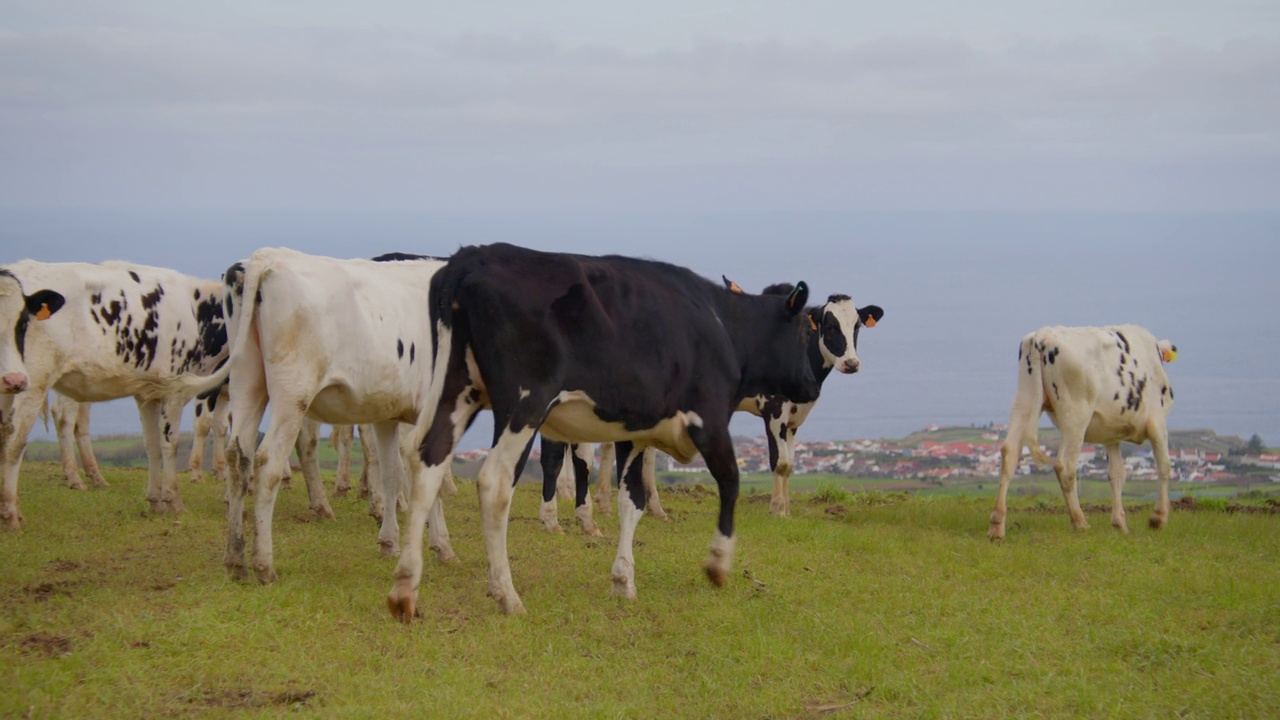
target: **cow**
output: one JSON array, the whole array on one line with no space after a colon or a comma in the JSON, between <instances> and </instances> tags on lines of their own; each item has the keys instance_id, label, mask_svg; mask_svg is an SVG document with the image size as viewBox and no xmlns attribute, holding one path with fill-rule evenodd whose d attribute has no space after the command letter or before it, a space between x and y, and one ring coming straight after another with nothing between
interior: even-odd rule
<instances>
[{"instance_id":1,"label":"cow","mask_svg":"<svg viewBox=\"0 0 1280 720\"><path fill-rule=\"evenodd\" d=\"M308 421L344 424L373 423L376 433L385 494L390 500L377 541L385 555L398 553L399 530L393 505L400 482L397 424L417 421L431 376L432 343L426 320L429 280L444 262L412 255L386 261L339 259L310 255L283 248L263 248L224 273L226 314L231 342L230 361L214 375L178 381L189 391L207 392L228 377L232 424L227 453L229 474L228 539L224 562L233 579L247 579L243 522L244 497L256 477L252 570L263 585L275 581L271 524L281 476L288 467L289 451ZM305 471L310 462L302 457L312 510L322 517L333 517L318 476ZM432 517L431 542L441 559L454 557L439 506ZM256 435L269 401L272 415L259 448Z\"/></svg>"},{"instance_id":2,"label":"cow","mask_svg":"<svg viewBox=\"0 0 1280 720\"><path fill-rule=\"evenodd\" d=\"M1150 440L1160 482L1159 494L1149 527L1160 530L1167 522L1171 509L1168 491L1170 472L1166 420L1173 406L1174 392L1162 364L1176 360L1176 346L1167 340L1157 341L1150 331L1135 325L1100 327L1046 327L1024 336L1019 349L1018 386L1010 412L1008 433L1001 450L1002 462L997 496L988 531L989 539L999 542L1005 538L1006 493L1025 446L1036 463L1053 466L1075 529L1089 528L1078 499L1077 464L1083 442L1103 444L1107 452L1112 499L1112 526L1123 533L1128 531L1122 499L1126 471L1120 444L1124 441L1140 444ZM1061 433L1061 445L1056 460L1048 459L1037 442L1039 418L1044 411Z\"/></svg>"},{"instance_id":3,"label":"cow","mask_svg":"<svg viewBox=\"0 0 1280 720\"><path fill-rule=\"evenodd\" d=\"M0 405L0 433L0 442L8 437L6 430L11 427L10 412L12 397L25 391L31 382L25 365L27 336L33 320L39 323L48 319L64 305L66 299L56 290L45 288L28 295L24 292L23 281L10 270L0 266L0 398L9 398L6 402ZM44 402L43 395L39 401Z\"/></svg>"},{"instance_id":4,"label":"cow","mask_svg":"<svg viewBox=\"0 0 1280 720\"><path fill-rule=\"evenodd\" d=\"M861 327L873 328L883 318L884 310L876 304L858 308L847 294L830 295L825 304L806 309L812 328L818 331L810 335L808 357L820 386L834 369L845 375L859 372L861 365L856 349ZM797 432L817 402L797 403L781 396L758 395L743 399L737 409L764 419L774 483L771 498L771 514L784 517L789 515L789 479L793 470ZM597 481L596 501L603 508L609 505L609 483ZM790 284L780 283L764 288L763 294L788 295L793 288ZM737 284L722 276L725 287L735 292L742 292ZM656 492L656 481L650 477L646 484ZM651 474L653 459L648 459ZM655 505L651 498L650 509Z\"/></svg>"},{"instance_id":5,"label":"cow","mask_svg":"<svg viewBox=\"0 0 1280 720\"><path fill-rule=\"evenodd\" d=\"M0 444L0 470L3 474L3 494L0 498L0 525L13 530L25 522L18 505L17 486L19 470L28 435L51 388L77 402L96 402L132 396L138 404L149 463L149 476L146 497L154 513L177 513L183 510L176 482L176 440L182 409L191 394L170 391L171 380L186 373L210 373L226 356L226 335L221 309L221 287L217 280L201 280L172 270L119 261L100 263L45 263L23 260L4 268L26 286L46 288L62 301L48 304L39 312L49 318L28 327L24 359L30 392L0 401L4 422Z\"/></svg>"},{"instance_id":6,"label":"cow","mask_svg":"<svg viewBox=\"0 0 1280 720\"><path fill-rule=\"evenodd\" d=\"M524 606L511 581L506 536L514 475L527 459L536 432L562 442L616 442L625 492L619 494L620 538L612 573L613 593L635 598L633 536L646 503L637 459L650 445L686 462L701 453L718 484L721 508L704 572L717 587L726 583L735 549L734 516L739 477L728 421L741 399L761 393L782 394L804 403L816 399L819 387L804 353L811 328L802 313L809 289L801 282L789 297L734 294L687 269L657 261L615 256L600 257L542 252L502 243L461 248L431 280L430 325L436 351L428 405L414 432L425 470L414 479L404 545L387 601L391 614L407 623L414 616L421 577L423 529L460 436L483 407L493 411L495 441L476 479L489 568L488 589L504 613L524 613Z\"/></svg>"},{"instance_id":7,"label":"cow","mask_svg":"<svg viewBox=\"0 0 1280 720\"><path fill-rule=\"evenodd\" d=\"M215 479L226 483L226 466L225 451L230 409L228 389L225 384L215 392L204 393L198 396L194 403L193 442L188 464L191 482L196 483L203 481L204 447L211 434L213 438L212 466Z\"/></svg>"}]
</instances>

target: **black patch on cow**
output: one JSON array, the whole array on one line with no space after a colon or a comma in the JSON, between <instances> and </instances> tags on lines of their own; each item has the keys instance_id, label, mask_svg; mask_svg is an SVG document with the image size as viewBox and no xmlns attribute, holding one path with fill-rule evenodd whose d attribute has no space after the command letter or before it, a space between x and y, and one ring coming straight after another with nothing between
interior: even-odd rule
<instances>
[{"instance_id":1,"label":"black patch on cow","mask_svg":"<svg viewBox=\"0 0 1280 720\"><path fill-rule=\"evenodd\" d=\"M261 291L261 286L255 292L255 306L259 306L262 304L263 298Z\"/></svg>"},{"instance_id":2,"label":"black patch on cow","mask_svg":"<svg viewBox=\"0 0 1280 720\"><path fill-rule=\"evenodd\" d=\"M834 314L827 312L823 312L819 326L821 333L821 341L831 355L838 358L842 356L848 351L847 342L840 323ZM811 312L810 317L814 316L817 312Z\"/></svg>"},{"instance_id":3,"label":"black patch on cow","mask_svg":"<svg viewBox=\"0 0 1280 720\"><path fill-rule=\"evenodd\" d=\"M126 306L121 301L113 300L108 304L103 307L102 318L108 326L113 326L119 319Z\"/></svg>"},{"instance_id":4,"label":"black patch on cow","mask_svg":"<svg viewBox=\"0 0 1280 720\"><path fill-rule=\"evenodd\" d=\"M1123 345L1123 350L1125 354L1131 353L1130 345L1127 339L1123 333L1119 331L1115 331L1115 334L1120 341Z\"/></svg>"},{"instance_id":5,"label":"black patch on cow","mask_svg":"<svg viewBox=\"0 0 1280 720\"><path fill-rule=\"evenodd\" d=\"M448 260L444 258L398 252L390 252L371 258L375 262L394 262L424 260L432 260L439 261Z\"/></svg>"},{"instance_id":6,"label":"black patch on cow","mask_svg":"<svg viewBox=\"0 0 1280 720\"><path fill-rule=\"evenodd\" d=\"M410 361L411 365L414 362L416 353L416 343L411 343L410 348Z\"/></svg>"},{"instance_id":7,"label":"black patch on cow","mask_svg":"<svg viewBox=\"0 0 1280 720\"><path fill-rule=\"evenodd\" d=\"M1047 354L1047 359L1049 364L1054 364L1057 356L1060 352L1060 348L1054 346Z\"/></svg>"},{"instance_id":8,"label":"black patch on cow","mask_svg":"<svg viewBox=\"0 0 1280 720\"><path fill-rule=\"evenodd\" d=\"M1117 391L1112 399L1117 401L1120 399L1120 395L1119 391Z\"/></svg>"},{"instance_id":9,"label":"black patch on cow","mask_svg":"<svg viewBox=\"0 0 1280 720\"><path fill-rule=\"evenodd\" d=\"M1172 388L1173 387L1169 387L1169 396L1172 401L1174 398L1174 392Z\"/></svg>"},{"instance_id":10,"label":"black patch on cow","mask_svg":"<svg viewBox=\"0 0 1280 720\"><path fill-rule=\"evenodd\" d=\"M91 317L95 324L101 325L102 322L97 313L95 309L91 307L90 312Z\"/></svg>"},{"instance_id":11,"label":"black patch on cow","mask_svg":"<svg viewBox=\"0 0 1280 720\"><path fill-rule=\"evenodd\" d=\"M404 355L404 347L402 339L397 339L397 350L398 358L402 359Z\"/></svg>"},{"instance_id":12,"label":"black patch on cow","mask_svg":"<svg viewBox=\"0 0 1280 720\"><path fill-rule=\"evenodd\" d=\"M141 298L144 309L150 310L156 306L164 295L164 290L162 286L157 285L153 291L142 296Z\"/></svg>"},{"instance_id":13,"label":"black patch on cow","mask_svg":"<svg viewBox=\"0 0 1280 720\"><path fill-rule=\"evenodd\" d=\"M15 343L20 357L25 359L25 336L29 327L30 315L24 307L19 313L14 330Z\"/></svg>"},{"instance_id":14,"label":"black patch on cow","mask_svg":"<svg viewBox=\"0 0 1280 720\"><path fill-rule=\"evenodd\" d=\"M131 278L135 281L135 283L142 284L139 275L131 270L127 272Z\"/></svg>"},{"instance_id":15,"label":"black patch on cow","mask_svg":"<svg viewBox=\"0 0 1280 720\"><path fill-rule=\"evenodd\" d=\"M1056 400L1060 400L1060 395L1058 387L1055 381L1052 385L1052 389Z\"/></svg>"}]
</instances>

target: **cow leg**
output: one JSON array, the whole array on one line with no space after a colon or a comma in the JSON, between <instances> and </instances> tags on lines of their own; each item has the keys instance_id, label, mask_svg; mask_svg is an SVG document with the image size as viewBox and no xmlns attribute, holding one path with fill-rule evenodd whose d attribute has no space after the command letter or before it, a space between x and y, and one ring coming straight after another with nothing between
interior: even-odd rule
<instances>
[{"instance_id":1,"label":"cow leg","mask_svg":"<svg viewBox=\"0 0 1280 720\"><path fill-rule=\"evenodd\" d=\"M1077 463L1080 453L1084 435L1083 426L1078 427L1060 416L1058 419L1061 436L1061 444L1058 455L1054 462L1054 469L1060 484L1073 526L1077 530L1087 530L1089 525L1079 502L1078 496Z\"/></svg>"},{"instance_id":2,"label":"cow leg","mask_svg":"<svg viewBox=\"0 0 1280 720\"><path fill-rule=\"evenodd\" d=\"M3 485L0 491L0 529L17 530L23 526L24 518L19 509L17 487L19 472L29 433L39 413L39 403L43 403L48 388L28 387L27 391L11 398L0 397L0 469L3 473Z\"/></svg>"},{"instance_id":3,"label":"cow leg","mask_svg":"<svg viewBox=\"0 0 1280 720\"><path fill-rule=\"evenodd\" d=\"M370 480L379 482L383 501L381 524L377 542L384 557L393 557L399 554L400 531L396 511L396 500L400 493L403 473L399 451L398 421L392 420L378 423L373 426L380 473L379 477Z\"/></svg>"},{"instance_id":4,"label":"cow leg","mask_svg":"<svg viewBox=\"0 0 1280 720\"><path fill-rule=\"evenodd\" d=\"M618 463L617 473L620 480L618 498L619 539L617 552L611 571L612 595L628 599L635 599L637 595L634 573L634 535L647 503L646 492L642 476L644 448L636 446L629 442L620 442L615 444Z\"/></svg>"},{"instance_id":5,"label":"cow leg","mask_svg":"<svg viewBox=\"0 0 1280 720\"><path fill-rule=\"evenodd\" d=\"M109 487L109 483L104 478L94 452L90 435L90 421L91 403L78 403L77 412L77 417L74 428L74 433L82 470L92 486L99 487Z\"/></svg>"},{"instance_id":6,"label":"cow leg","mask_svg":"<svg viewBox=\"0 0 1280 720\"><path fill-rule=\"evenodd\" d=\"M601 443L599 469L595 492L595 504L599 506L601 514L608 514L611 508L611 478L616 464L614 443Z\"/></svg>"},{"instance_id":7,"label":"cow leg","mask_svg":"<svg viewBox=\"0 0 1280 720\"><path fill-rule=\"evenodd\" d=\"M777 414L772 406L766 409L765 422L771 469L773 474L773 486L770 507L771 514L784 518L789 515L789 499L787 487L794 460L793 449L788 440L789 433L785 415Z\"/></svg>"},{"instance_id":8,"label":"cow leg","mask_svg":"<svg viewBox=\"0 0 1280 720\"><path fill-rule=\"evenodd\" d=\"M443 509L443 497L447 490L447 486L453 486L450 465L446 463L436 501L432 506L427 525L428 539L428 547L436 553L439 562L452 562L458 557L452 548ZM411 494L414 482L423 469L422 461L412 440L413 433L409 427L410 432L397 432L400 462L406 477L401 483L402 489L406 484ZM456 486L452 490L456 494Z\"/></svg>"},{"instance_id":9,"label":"cow leg","mask_svg":"<svg viewBox=\"0 0 1280 720\"><path fill-rule=\"evenodd\" d=\"M49 409L59 446L60 458L66 487L75 490L83 490L87 488L79 476L79 467L77 461L74 435L79 403L60 395L55 395Z\"/></svg>"},{"instance_id":10,"label":"cow leg","mask_svg":"<svg viewBox=\"0 0 1280 720\"><path fill-rule=\"evenodd\" d=\"M335 519L335 515L329 504L320 474L318 454L319 434L319 422L305 420L303 426L303 430L298 434L295 444L295 448L307 488L309 499L309 507L319 519Z\"/></svg>"},{"instance_id":11,"label":"cow leg","mask_svg":"<svg viewBox=\"0 0 1280 720\"><path fill-rule=\"evenodd\" d=\"M991 541L1002 541L1005 537L1005 521L1007 513L1006 497L1010 481L1017 468L1020 457L1022 445L1020 437L1016 440L1013 434L1017 431L1011 427L1005 442L1001 448L1001 468L994 509L991 515L988 536Z\"/></svg>"},{"instance_id":12,"label":"cow leg","mask_svg":"<svg viewBox=\"0 0 1280 720\"><path fill-rule=\"evenodd\" d=\"M381 488L376 479L380 477L379 460L375 437L376 433L372 425L363 424L358 426L359 437L361 442L363 462L359 483L358 497L371 499L369 513L380 521L382 516L383 500L381 496Z\"/></svg>"},{"instance_id":13,"label":"cow leg","mask_svg":"<svg viewBox=\"0 0 1280 720\"><path fill-rule=\"evenodd\" d=\"M502 431L476 477L487 557L489 562L489 595L496 600L501 610L507 614L523 614L525 609L512 581L507 550L507 534L510 508L517 467L523 465L537 429L535 425L526 425L518 430L508 428ZM495 427L504 427L503 419L495 411Z\"/></svg>"},{"instance_id":14,"label":"cow leg","mask_svg":"<svg viewBox=\"0 0 1280 720\"><path fill-rule=\"evenodd\" d=\"M185 511L180 498L177 480L177 462L178 438L183 407L186 403L186 398L176 397L167 399L161 403L159 408L161 461L161 485L159 501L151 503L153 511L163 514L176 514Z\"/></svg>"},{"instance_id":15,"label":"cow leg","mask_svg":"<svg viewBox=\"0 0 1280 720\"><path fill-rule=\"evenodd\" d=\"M1171 473L1171 463L1168 452L1167 429L1162 420L1158 424L1153 422L1152 427L1148 428L1148 436L1151 442L1153 454L1156 462L1158 475L1160 483L1159 494L1153 513L1149 520L1149 526L1155 530L1162 529L1171 516L1171 504L1168 490Z\"/></svg>"},{"instance_id":16,"label":"cow leg","mask_svg":"<svg viewBox=\"0 0 1280 720\"><path fill-rule=\"evenodd\" d=\"M343 497L351 490L350 479L350 458L353 442L354 427L350 425L333 425L331 429L330 440L338 454L338 463L335 476L334 497Z\"/></svg>"},{"instance_id":17,"label":"cow leg","mask_svg":"<svg viewBox=\"0 0 1280 720\"><path fill-rule=\"evenodd\" d=\"M583 531L588 535L594 537L602 537L602 533L594 521L592 504L588 489L588 484L591 467L595 454L595 447L593 443L578 443L573 446L573 453L569 459L572 464L574 483L575 514Z\"/></svg>"},{"instance_id":18,"label":"cow leg","mask_svg":"<svg viewBox=\"0 0 1280 720\"><path fill-rule=\"evenodd\" d=\"M1125 511L1122 499L1122 493L1126 478L1126 470L1119 441L1105 446L1108 460L1109 472L1109 480L1112 493L1112 514L1111 521L1114 528L1124 533L1128 533Z\"/></svg>"},{"instance_id":19,"label":"cow leg","mask_svg":"<svg viewBox=\"0 0 1280 720\"><path fill-rule=\"evenodd\" d=\"M137 400L144 444L148 459L148 483L145 497L154 511L162 504L162 477L160 413L160 402Z\"/></svg>"},{"instance_id":20,"label":"cow leg","mask_svg":"<svg viewBox=\"0 0 1280 720\"><path fill-rule=\"evenodd\" d=\"M204 450L208 438L213 428L213 414L209 412L203 399L197 398L194 404L193 439L189 459L188 467L190 475L190 482L195 483L201 482L203 478Z\"/></svg>"},{"instance_id":21,"label":"cow leg","mask_svg":"<svg viewBox=\"0 0 1280 720\"><path fill-rule=\"evenodd\" d=\"M422 552L424 530L429 516L433 512L444 476L451 464L454 450L467 426L480 408L478 396L472 397L472 387L466 380L464 360L460 352L450 354L450 363L441 393L441 399L434 410L426 424L415 426L409 442L418 449L421 462L409 466L414 476L401 554L393 575L393 585L387 597L388 608L392 615L403 622L411 622L417 611L417 592L421 581L423 561Z\"/></svg>"},{"instance_id":22,"label":"cow leg","mask_svg":"<svg viewBox=\"0 0 1280 720\"><path fill-rule=\"evenodd\" d=\"M690 425L689 433L716 481L719 489L720 509L716 532L711 543L709 557L704 566L708 579L716 586L723 586L727 580L732 564L735 549L734 518L736 502L739 492L739 473L730 436L727 427L711 427Z\"/></svg>"},{"instance_id":23,"label":"cow leg","mask_svg":"<svg viewBox=\"0 0 1280 720\"><path fill-rule=\"evenodd\" d=\"M647 511L653 514L655 518L665 522L670 522L670 518L660 504L657 485L655 468L657 449L647 448L643 454L643 462L642 475L645 488L648 497L647 506Z\"/></svg>"},{"instance_id":24,"label":"cow leg","mask_svg":"<svg viewBox=\"0 0 1280 720\"><path fill-rule=\"evenodd\" d=\"M290 398L278 398L273 402L271 417L261 446L256 453L254 463L258 480L255 497L253 566L258 582L262 584L269 584L277 578L274 568L272 527L274 507L284 474L288 470L291 446L295 444L304 424L304 417L293 409L305 406L297 400Z\"/></svg>"},{"instance_id":25,"label":"cow leg","mask_svg":"<svg viewBox=\"0 0 1280 720\"><path fill-rule=\"evenodd\" d=\"M212 428L213 440L213 471L215 479L225 483L227 479L227 460L226 451L229 425L230 407L229 397L224 390L223 394L219 396L218 403L213 412Z\"/></svg>"},{"instance_id":26,"label":"cow leg","mask_svg":"<svg viewBox=\"0 0 1280 720\"><path fill-rule=\"evenodd\" d=\"M568 444L551 440L543 436L541 440L541 452L540 463L542 471L542 502L539 512L539 516L548 532L563 533L563 529L558 521L558 492Z\"/></svg>"}]
</instances>

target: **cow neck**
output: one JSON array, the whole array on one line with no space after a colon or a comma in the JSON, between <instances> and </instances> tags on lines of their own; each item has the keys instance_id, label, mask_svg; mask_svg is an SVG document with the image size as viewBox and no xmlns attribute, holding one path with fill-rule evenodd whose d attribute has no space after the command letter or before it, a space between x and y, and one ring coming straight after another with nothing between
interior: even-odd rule
<instances>
[{"instance_id":1,"label":"cow neck","mask_svg":"<svg viewBox=\"0 0 1280 720\"><path fill-rule=\"evenodd\" d=\"M739 398L760 395L777 394L762 386L762 370L768 371L768 359L771 355L770 341L776 339L769 326L780 321L778 317L786 312L780 305L785 302L785 298L771 295L749 295L722 291L717 288L713 295L716 311L730 338L741 372L739 380ZM798 332L800 324L795 323Z\"/></svg>"}]
</instances>

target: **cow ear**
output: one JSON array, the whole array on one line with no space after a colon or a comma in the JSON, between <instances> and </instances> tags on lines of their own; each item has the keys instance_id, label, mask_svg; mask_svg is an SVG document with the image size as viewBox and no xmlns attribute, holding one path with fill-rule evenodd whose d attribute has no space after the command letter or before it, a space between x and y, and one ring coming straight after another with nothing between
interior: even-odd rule
<instances>
[{"instance_id":1,"label":"cow ear","mask_svg":"<svg viewBox=\"0 0 1280 720\"><path fill-rule=\"evenodd\" d=\"M796 315L805 308L808 299L809 291L806 283L800 280L787 298L787 309L792 315Z\"/></svg>"},{"instance_id":2,"label":"cow ear","mask_svg":"<svg viewBox=\"0 0 1280 720\"><path fill-rule=\"evenodd\" d=\"M727 278L727 276L722 275L722 280L726 288L730 291L736 294L744 294L744 291L733 281Z\"/></svg>"},{"instance_id":3,"label":"cow ear","mask_svg":"<svg viewBox=\"0 0 1280 720\"><path fill-rule=\"evenodd\" d=\"M879 306L874 305L870 305L863 308L859 308L858 312L860 319L864 326L870 328L875 327L885 313Z\"/></svg>"},{"instance_id":4,"label":"cow ear","mask_svg":"<svg viewBox=\"0 0 1280 720\"><path fill-rule=\"evenodd\" d=\"M46 320L64 306L66 300L59 292L46 289L25 297L27 311L38 320Z\"/></svg>"}]
</instances>

